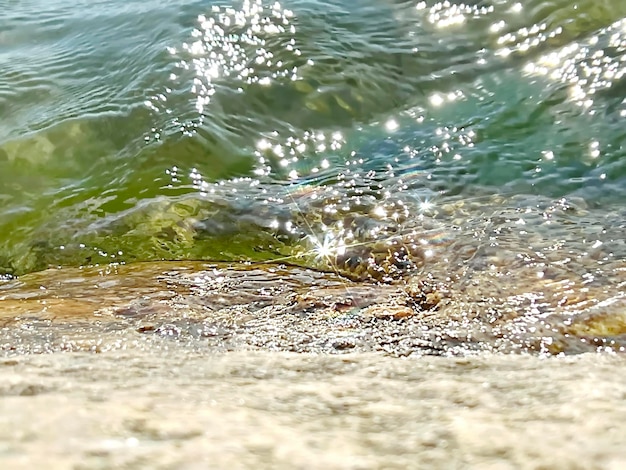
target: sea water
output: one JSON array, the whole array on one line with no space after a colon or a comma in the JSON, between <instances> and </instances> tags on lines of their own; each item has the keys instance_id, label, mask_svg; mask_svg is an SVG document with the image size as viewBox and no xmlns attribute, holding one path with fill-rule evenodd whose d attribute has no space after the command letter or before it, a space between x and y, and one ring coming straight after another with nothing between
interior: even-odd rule
<instances>
[{"instance_id":1,"label":"sea water","mask_svg":"<svg viewBox=\"0 0 626 470\"><path fill-rule=\"evenodd\" d=\"M481 270L516 259L541 277L547 266L571 266L575 277L590 275L617 292L624 289L614 274L623 271L626 183L626 3L621 0L447 0L442 2L410 0L159 1L121 0L79 1L48 0L0 1L0 271L9 277L56 266L75 266L157 260L279 260L383 281L451 262Z\"/></svg>"}]
</instances>

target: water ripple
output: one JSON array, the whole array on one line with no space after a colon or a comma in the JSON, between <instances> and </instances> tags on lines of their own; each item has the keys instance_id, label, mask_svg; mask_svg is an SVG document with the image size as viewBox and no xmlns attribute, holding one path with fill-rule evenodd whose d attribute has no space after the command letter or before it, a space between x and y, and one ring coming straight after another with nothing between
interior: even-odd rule
<instances>
[{"instance_id":1,"label":"water ripple","mask_svg":"<svg viewBox=\"0 0 626 470\"><path fill-rule=\"evenodd\" d=\"M159 259L287 259L361 278L394 279L425 269L442 270L452 262L481 270L491 243L504 249L501 259L549 250L546 240L556 240L582 260L592 238L614 248L613 257L624 256L615 227L623 227L624 214L617 209L626 194L623 84L626 4L620 0L584 1L395 1L359 0L354 4L332 0L238 1L226 7L220 2L79 1L69 5L33 0L29 2L0 2L0 9L8 12L0 34L0 112L3 118L0 128L0 265L6 272L24 272L52 265ZM553 215L563 205L586 207L578 219ZM564 250L550 262L564 262Z\"/></svg>"}]
</instances>

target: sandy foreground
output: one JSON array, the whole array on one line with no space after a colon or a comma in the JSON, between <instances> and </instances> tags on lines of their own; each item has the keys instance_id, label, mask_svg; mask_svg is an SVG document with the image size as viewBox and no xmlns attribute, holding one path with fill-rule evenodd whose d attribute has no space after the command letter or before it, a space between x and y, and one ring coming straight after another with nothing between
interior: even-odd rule
<instances>
[{"instance_id":1,"label":"sandy foreground","mask_svg":"<svg viewBox=\"0 0 626 470\"><path fill-rule=\"evenodd\" d=\"M229 269L201 264L153 264L110 271L96 270L62 270L30 275L0 285L0 469L236 469L240 468L329 469L447 468L514 469L626 469L626 358L622 346L626 329L622 296L603 309L578 314L587 323L557 323L558 317L508 316L477 312L474 317L455 318L455 298L441 308L428 310L429 295L392 286L349 284L329 275L293 268Z\"/></svg>"},{"instance_id":2,"label":"sandy foreground","mask_svg":"<svg viewBox=\"0 0 626 470\"><path fill-rule=\"evenodd\" d=\"M188 468L307 468L368 469L373 468L626 469L626 359L622 356L588 354L565 358L544 358L516 355L482 355L464 358L427 357L395 358L372 354L319 355L277 352L237 352L213 354L180 348L135 350L102 353L57 353L9 358L0 361L0 469Z\"/></svg>"}]
</instances>

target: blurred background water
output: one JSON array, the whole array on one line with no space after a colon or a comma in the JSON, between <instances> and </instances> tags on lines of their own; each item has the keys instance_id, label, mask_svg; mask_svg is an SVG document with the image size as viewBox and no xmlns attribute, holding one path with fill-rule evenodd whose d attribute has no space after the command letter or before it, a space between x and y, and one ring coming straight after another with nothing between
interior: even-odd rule
<instances>
[{"instance_id":1,"label":"blurred background water","mask_svg":"<svg viewBox=\"0 0 626 470\"><path fill-rule=\"evenodd\" d=\"M496 0L434 1L368 0L200 1L78 0L0 0L0 272L17 275L54 266L165 259L282 260L379 279L454 261L477 270L497 255L505 262L521 259L526 266L566 265L580 276L591 272L606 285L622 291L625 247L626 207L626 3L622 0Z\"/></svg>"}]
</instances>

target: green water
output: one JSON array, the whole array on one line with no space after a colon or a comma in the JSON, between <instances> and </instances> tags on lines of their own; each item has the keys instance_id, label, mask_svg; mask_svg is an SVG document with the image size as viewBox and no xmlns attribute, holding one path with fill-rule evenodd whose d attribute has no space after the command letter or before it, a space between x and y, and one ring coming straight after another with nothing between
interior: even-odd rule
<instances>
[{"instance_id":1,"label":"green water","mask_svg":"<svg viewBox=\"0 0 626 470\"><path fill-rule=\"evenodd\" d=\"M626 211L626 4L623 0L431 1L357 0L353 2L298 0L280 2L246 1L18 1L0 0L0 273L15 275L61 265L83 265L165 259L278 260L329 269L334 262L347 272L372 273L379 264L399 275L439 261L469 263L463 240L475 240L473 251L516 259L537 252L561 264L567 259L581 260L576 272L592 271L610 286L612 273L624 268Z\"/></svg>"}]
</instances>

